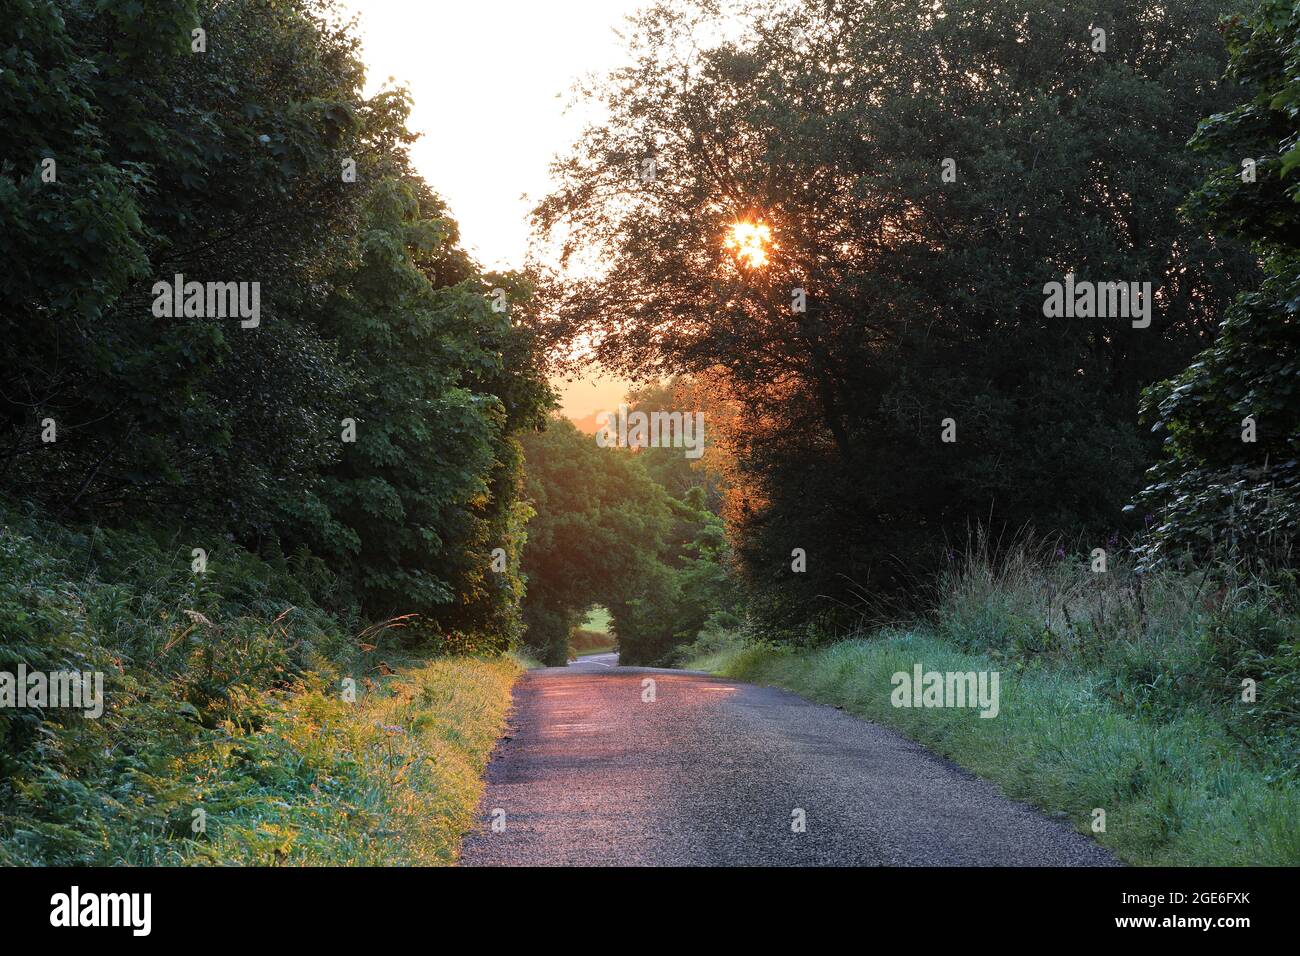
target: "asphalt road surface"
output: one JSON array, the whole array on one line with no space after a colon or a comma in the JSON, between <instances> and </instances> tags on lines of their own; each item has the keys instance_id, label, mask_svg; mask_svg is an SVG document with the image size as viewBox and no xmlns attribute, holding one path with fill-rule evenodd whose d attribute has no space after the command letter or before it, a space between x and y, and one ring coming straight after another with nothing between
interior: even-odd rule
<instances>
[{"instance_id":1,"label":"asphalt road surface","mask_svg":"<svg viewBox=\"0 0 1300 956\"><path fill-rule=\"evenodd\" d=\"M485 797L462 852L462 865L1116 865L1115 858L1069 826L1003 796L998 789L892 731L786 692L684 671L619 667L616 653L584 657L566 667L531 671L516 686L511 721L489 764Z\"/></svg>"}]
</instances>

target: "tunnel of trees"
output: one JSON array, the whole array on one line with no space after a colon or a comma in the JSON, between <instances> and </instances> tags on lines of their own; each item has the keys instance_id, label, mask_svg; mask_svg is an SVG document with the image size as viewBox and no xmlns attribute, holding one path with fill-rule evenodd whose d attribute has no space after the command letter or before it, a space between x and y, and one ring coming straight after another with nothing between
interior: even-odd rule
<instances>
[{"instance_id":1,"label":"tunnel of trees","mask_svg":"<svg viewBox=\"0 0 1300 956\"><path fill-rule=\"evenodd\" d=\"M536 513L531 519L521 567L528 585L523 605L527 642L548 665L565 663L571 634L594 603L608 609L622 664L667 664L675 647L695 639L706 625L733 626L738 623L723 522L708 506L710 474L691 467L679 448L601 448L566 419L553 419L545 431L524 437L528 497ZM635 395L634 407L650 408L672 401L668 389L651 387Z\"/></svg>"},{"instance_id":2,"label":"tunnel of trees","mask_svg":"<svg viewBox=\"0 0 1300 956\"><path fill-rule=\"evenodd\" d=\"M974 534L993 549L1030 527L1062 556L1033 586L1089 580L1065 550L1125 549L1130 614L1086 697L1138 720L1199 706L1272 767L1268 788L1294 784L1300 678L1295 549L1300 517L1300 7L1290 0L1052 0L747 1L744 30L719 30L715 0L650 4L627 29L628 64L593 85L603 119L555 163L555 188L534 210L537 243L560 259L494 273L467 253L448 206L411 164L410 94L398 86L367 95L357 36L329 0L16 0L0 18L0 670L105 673L115 689L100 721L62 707L0 706L0 864L208 863L222 859L188 829L197 803L226 808L238 859L280 864L293 838L324 819L357 822L368 853L388 831L365 823L374 793L342 740L331 760L318 717L347 722L340 687L379 688L398 665L496 667L503 702L521 668L503 655L524 648L559 665L587 608L607 607L624 664L679 664L704 642L775 654L851 635L877 647L888 626L934 620L955 552ZM704 411L709 451L697 462L677 448L605 448L556 414L552 380L588 362L637 382L636 409ZM1050 639L1065 667L1097 664L1071 621L1053 631L1039 611L994 606L990 624L961 632L960 649L1033 666ZM1073 282L1151 284L1144 315L1057 315L1044 305L1048 288ZM1142 582L1149 570L1186 585L1190 611L1162 632L1149 626ZM317 813L324 778L358 785L358 803ZM368 719L355 738L389 754L388 726ZM1236 709L1237 689L1259 679L1258 704ZM1186 659L1162 657L1172 634ZM576 256L601 268L562 270Z\"/></svg>"}]
</instances>

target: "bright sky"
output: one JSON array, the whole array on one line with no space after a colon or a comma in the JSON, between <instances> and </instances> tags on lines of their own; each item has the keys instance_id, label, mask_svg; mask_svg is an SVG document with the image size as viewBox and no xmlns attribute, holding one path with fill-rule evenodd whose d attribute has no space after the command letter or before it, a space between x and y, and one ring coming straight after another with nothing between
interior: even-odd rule
<instances>
[{"instance_id":1,"label":"bright sky","mask_svg":"<svg viewBox=\"0 0 1300 956\"><path fill-rule=\"evenodd\" d=\"M360 14L359 30L368 71L367 92L377 91L392 77L410 88L415 103L410 126L424 136L412 148L412 161L431 187L448 201L461 229L463 245L487 268L522 265L530 236L526 214L549 189L548 162L573 143L591 114L575 109L565 113L574 81L588 73L603 72L624 62L622 43L613 31L645 0L339 0L343 9ZM566 415L580 417L617 405L628 385L622 381L589 379L569 385L557 382Z\"/></svg>"}]
</instances>

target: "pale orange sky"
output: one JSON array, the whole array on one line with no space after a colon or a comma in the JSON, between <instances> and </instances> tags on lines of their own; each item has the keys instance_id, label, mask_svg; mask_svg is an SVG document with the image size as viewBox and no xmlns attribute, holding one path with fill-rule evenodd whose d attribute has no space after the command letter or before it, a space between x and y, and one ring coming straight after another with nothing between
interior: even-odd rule
<instances>
[{"instance_id":1,"label":"pale orange sky","mask_svg":"<svg viewBox=\"0 0 1300 956\"><path fill-rule=\"evenodd\" d=\"M565 112L573 82L585 74L604 72L623 62L623 46L613 30L645 0L339 0L343 10L360 14L359 30L367 72L367 94L382 88L390 76L409 87L415 104L409 125L423 136L411 149L413 164L434 190L447 200L460 227L464 246L487 268L517 267L523 263L529 242L528 212L550 188L549 161L572 145L586 122L598 118L585 107ZM567 385L556 381L564 413L574 418L615 407L629 386L624 381L593 378Z\"/></svg>"}]
</instances>

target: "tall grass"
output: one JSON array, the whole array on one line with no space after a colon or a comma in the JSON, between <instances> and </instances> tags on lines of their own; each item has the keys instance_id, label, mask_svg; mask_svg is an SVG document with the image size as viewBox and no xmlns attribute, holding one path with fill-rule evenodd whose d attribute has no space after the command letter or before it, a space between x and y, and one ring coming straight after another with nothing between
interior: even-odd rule
<instances>
[{"instance_id":1,"label":"tall grass","mask_svg":"<svg viewBox=\"0 0 1300 956\"><path fill-rule=\"evenodd\" d=\"M319 862L449 862L477 797L478 775L502 721L518 664L508 659L415 659L395 649L383 626L362 629L359 622L323 608L305 579L328 591L328 577L291 559L260 559L232 545L210 545L206 574L191 570L192 542L115 531L66 529L5 506L0 515L0 671L102 671L106 709L97 720L64 709L0 708L0 864L76 865ZM355 704L344 697L343 679L356 681Z\"/></svg>"},{"instance_id":2,"label":"tall grass","mask_svg":"<svg viewBox=\"0 0 1300 956\"><path fill-rule=\"evenodd\" d=\"M233 783L234 798L221 801L222 812L210 817L206 838L186 841L183 861L261 865L447 865L454 863L483 789L482 772L503 725L513 683L521 668L508 656L486 659L459 656L415 663L373 680L354 707L343 702L337 693L312 688L270 702L262 731L243 737L236 748L209 748L192 771L194 777Z\"/></svg>"}]
</instances>

